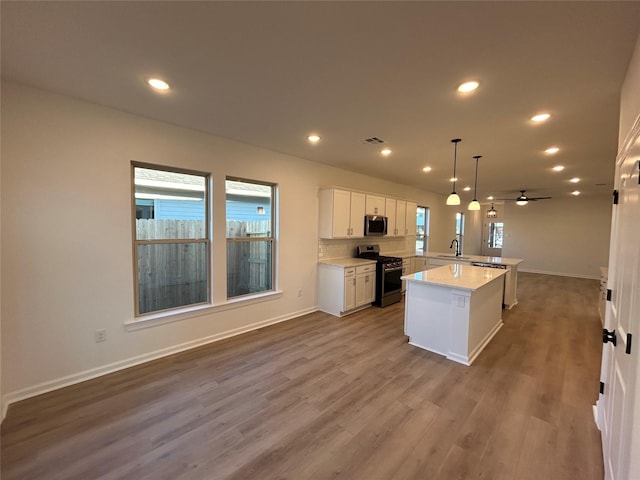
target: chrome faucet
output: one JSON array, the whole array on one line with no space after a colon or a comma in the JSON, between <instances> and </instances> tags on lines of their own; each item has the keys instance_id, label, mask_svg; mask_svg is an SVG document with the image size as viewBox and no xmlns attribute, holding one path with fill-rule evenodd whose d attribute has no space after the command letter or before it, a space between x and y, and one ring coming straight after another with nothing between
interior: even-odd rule
<instances>
[{"instance_id":1,"label":"chrome faucet","mask_svg":"<svg viewBox=\"0 0 640 480\"><path fill-rule=\"evenodd\" d=\"M455 255L456 257L461 256L460 245L458 239L456 239L454 238L451 243L449 249L453 248L455 242Z\"/></svg>"}]
</instances>

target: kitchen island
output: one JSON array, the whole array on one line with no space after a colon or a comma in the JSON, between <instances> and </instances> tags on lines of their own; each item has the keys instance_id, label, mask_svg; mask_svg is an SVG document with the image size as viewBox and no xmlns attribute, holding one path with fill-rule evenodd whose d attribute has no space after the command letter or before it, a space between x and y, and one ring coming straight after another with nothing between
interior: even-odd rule
<instances>
[{"instance_id":1,"label":"kitchen island","mask_svg":"<svg viewBox=\"0 0 640 480\"><path fill-rule=\"evenodd\" d=\"M451 264L401 277L408 283L405 299L405 334L409 336L409 344L446 356L449 359L469 366L502 326L502 302L506 270L500 269L460 264Z\"/></svg>"}]
</instances>

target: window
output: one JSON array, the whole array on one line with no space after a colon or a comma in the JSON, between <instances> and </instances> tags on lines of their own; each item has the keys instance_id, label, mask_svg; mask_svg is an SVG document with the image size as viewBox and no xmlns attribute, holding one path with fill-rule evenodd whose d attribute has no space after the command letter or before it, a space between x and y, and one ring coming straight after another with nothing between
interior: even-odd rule
<instances>
[{"instance_id":1,"label":"window","mask_svg":"<svg viewBox=\"0 0 640 480\"><path fill-rule=\"evenodd\" d=\"M456 224L455 235L458 240L459 244L459 251L463 253L464 235L464 228L465 214L460 212L456 214Z\"/></svg>"},{"instance_id":2,"label":"window","mask_svg":"<svg viewBox=\"0 0 640 480\"><path fill-rule=\"evenodd\" d=\"M275 185L236 178L226 178L226 227L227 249L227 297L231 298L256 293L273 290L274 280L273 262L275 254L274 230L274 211Z\"/></svg>"},{"instance_id":3,"label":"window","mask_svg":"<svg viewBox=\"0 0 640 480\"><path fill-rule=\"evenodd\" d=\"M501 249L503 246L503 234L504 226L503 222L490 222L488 227L489 231L488 238L488 247L494 249Z\"/></svg>"},{"instance_id":4,"label":"window","mask_svg":"<svg viewBox=\"0 0 640 480\"><path fill-rule=\"evenodd\" d=\"M164 310L209 302L209 263L210 241L208 221L209 174L136 163L132 163L134 232L135 290L136 316Z\"/></svg>"},{"instance_id":5,"label":"window","mask_svg":"<svg viewBox=\"0 0 640 480\"><path fill-rule=\"evenodd\" d=\"M429 223L430 218L430 211L428 207L418 206L416 213L416 223L417 227L416 234L416 251L423 252L428 252Z\"/></svg>"}]
</instances>

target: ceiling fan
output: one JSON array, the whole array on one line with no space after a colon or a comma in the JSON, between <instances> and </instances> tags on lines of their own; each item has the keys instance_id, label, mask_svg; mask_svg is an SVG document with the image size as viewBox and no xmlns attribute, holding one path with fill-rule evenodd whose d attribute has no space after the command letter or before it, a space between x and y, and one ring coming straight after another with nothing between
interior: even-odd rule
<instances>
[{"instance_id":1,"label":"ceiling fan","mask_svg":"<svg viewBox=\"0 0 640 480\"><path fill-rule=\"evenodd\" d=\"M516 198L507 198L499 199L497 200L510 201L515 201L517 205L525 205L530 201L534 201L547 199L551 199L553 197L529 197L525 195L525 190L520 190L520 195Z\"/></svg>"}]
</instances>

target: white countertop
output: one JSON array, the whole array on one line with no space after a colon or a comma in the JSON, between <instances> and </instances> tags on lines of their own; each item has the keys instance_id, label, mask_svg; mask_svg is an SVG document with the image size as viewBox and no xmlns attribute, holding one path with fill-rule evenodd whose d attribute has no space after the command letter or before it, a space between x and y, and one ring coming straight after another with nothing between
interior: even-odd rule
<instances>
[{"instance_id":1,"label":"white countertop","mask_svg":"<svg viewBox=\"0 0 640 480\"><path fill-rule=\"evenodd\" d=\"M514 258L473 255L463 255L460 257L456 257L452 253L430 252L416 256L424 256L430 258L435 258L458 259L463 262L473 262L488 263L498 265L514 266L522 263L525 259Z\"/></svg>"},{"instance_id":2,"label":"white countertop","mask_svg":"<svg viewBox=\"0 0 640 480\"><path fill-rule=\"evenodd\" d=\"M450 264L424 271L400 277L407 281L461 289L473 291L506 274L507 270L485 267L479 267L462 264Z\"/></svg>"},{"instance_id":3,"label":"white countertop","mask_svg":"<svg viewBox=\"0 0 640 480\"><path fill-rule=\"evenodd\" d=\"M346 257L342 258L328 259L319 261L320 264L330 265L334 266L343 267L351 267L370 264L374 264L377 262L374 260L360 258Z\"/></svg>"}]
</instances>

